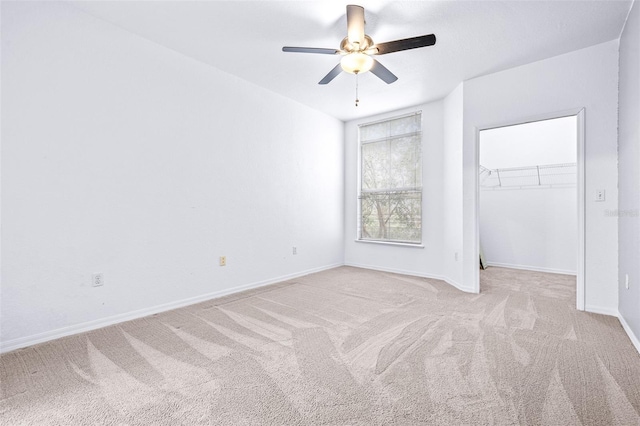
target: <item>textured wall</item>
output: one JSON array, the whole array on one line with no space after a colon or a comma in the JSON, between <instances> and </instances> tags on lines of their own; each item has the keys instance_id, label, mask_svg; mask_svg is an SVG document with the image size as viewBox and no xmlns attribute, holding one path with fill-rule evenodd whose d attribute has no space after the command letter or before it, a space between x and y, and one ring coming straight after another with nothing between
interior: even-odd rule
<instances>
[{"instance_id":1,"label":"textured wall","mask_svg":"<svg viewBox=\"0 0 640 426\"><path fill-rule=\"evenodd\" d=\"M486 262L500 266L522 268L543 271L575 274L577 261L577 188L557 188L541 188L494 190L480 190L480 239Z\"/></svg>"},{"instance_id":2,"label":"textured wall","mask_svg":"<svg viewBox=\"0 0 640 426\"><path fill-rule=\"evenodd\" d=\"M345 202L344 222L345 226L344 243L346 264L401 272L424 276L440 277L442 272L441 266L442 252L442 177L443 169L442 160L443 138L443 103L439 101L412 108L359 120L350 121L345 124ZM424 248L357 242L357 224L358 204L357 193L358 189L359 157L358 125L404 114L422 110L422 120L423 142L422 148L423 162L423 232L422 237Z\"/></svg>"},{"instance_id":3,"label":"textured wall","mask_svg":"<svg viewBox=\"0 0 640 426\"><path fill-rule=\"evenodd\" d=\"M342 219L343 205L343 123L335 119L139 37L61 3L2 3L2 190L3 194L1 340L6 342L56 330L97 324L120 315L343 263ZM93 272L104 272L105 286L90 287ZM227 267L217 266L220 255L227 255ZM298 255L292 256L292 246L298 246Z\"/></svg>"},{"instance_id":4,"label":"textured wall","mask_svg":"<svg viewBox=\"0 0 640 426\"><path fill-rule=\"evenodd\" d=\"M444 166L442 179L443 195L443 262L443 275L453 284L468 291L478 291L469 283L464 283L462 271L463 259L463 225L462 221L463 191L462 171L463 135L464 83L462 83L444 99L444 127L445 141L443 151L443 162Z\"/></svg>"},{"instance_id":5,"label":"textured wall","mask_svg":"<svg viewBox=\"0 0 640 426\"><path fill-rule=\"evenodd\" d=\"M636 336L640 338L640 139L640 128L639 124L640 110L640 6L635 2L627 21L620 40L619 91L619 259L619 311ZM629 290L625 285L625 274L629 275Z\"/></svg>"},{"instance_id":6,"label":"textured wall","mask_svg":"<svg viewBox=\"0 0 640 426\"><path fill-rule=\"evenodd\" d=\"M475 237L477 233L476 210L476 129L521 122L548 114L581 108L585 108L586 238L586 309L616 315L618 302L617 273L617 219L606 215L608 210L615 210L618 204L617 191L617 83L618 41L614 40L587 48L508 70L464 82L464 148L463 152L464 194L463 220L464 224L464 283L477 282L477 260L475 256ZM596 189L606 189L606 202L594 202Z\"/></svg>"}]
</instances>

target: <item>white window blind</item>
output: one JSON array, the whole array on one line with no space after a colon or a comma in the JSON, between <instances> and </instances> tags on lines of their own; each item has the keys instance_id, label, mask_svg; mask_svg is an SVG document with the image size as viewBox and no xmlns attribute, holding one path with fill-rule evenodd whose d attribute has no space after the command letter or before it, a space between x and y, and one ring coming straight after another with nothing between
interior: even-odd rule
<instances>
[{"instance_id":1,"label":"white window blind","mask_svg":"<svg viewBox=\"0 0 640 426\"><path fill-rule=\"evenodd\" d=\"M358 226L360 240L398 242L420 244L422 237L421 227L422 215L422 191L421 112L359 126L361 169L359 199L360 204Z\"/></svg>"}]
</instances>

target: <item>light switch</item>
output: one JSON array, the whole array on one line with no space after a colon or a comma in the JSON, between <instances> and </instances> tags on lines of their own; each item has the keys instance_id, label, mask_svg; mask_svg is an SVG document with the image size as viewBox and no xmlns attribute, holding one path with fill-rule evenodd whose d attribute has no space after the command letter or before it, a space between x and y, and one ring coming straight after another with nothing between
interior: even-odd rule
<instances>
[{"instance_id":1,"label":"light switch","mask_svg":"<svg viewBox=\"0 0 640 426\"><path fill-rule=\"evenodd\" d=\"M605 190L603 189L598 189L597 191L596 189L595 201L600 202L606 201L605 200Z\"/></svg>"}]
</instances>

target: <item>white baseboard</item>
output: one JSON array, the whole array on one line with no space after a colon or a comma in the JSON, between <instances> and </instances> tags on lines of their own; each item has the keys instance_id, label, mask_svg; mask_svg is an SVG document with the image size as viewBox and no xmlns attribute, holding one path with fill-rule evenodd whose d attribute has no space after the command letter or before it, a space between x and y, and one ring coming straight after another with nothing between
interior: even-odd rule
<instances>
[{"instance_id":1,"label":"white baseboard","mask_svg":"<svg viewBox=\"0 0 640 426\"><path fill-rule=\"evenodd\" d=\"M619 312L618 314L618 318L623 328L627 334L631 341L634 346L640 355L640 340L634 333L624 318Z\"/></svg>"},{"instance_id":2,"label":"white baseboard","mask_svg":"<svg viewBox=\"0 0 640 426\"><path fill-rule=\"evenodd\" d=\"M402 275L416 276L418 277L434 279L443 281L452 286L464 292L471 293L476 293L473 289L463 286L455 281L448 278L440 275L430 274L426 274L422 272L412 271L393 268L389 268L348 262L343 265L378 271L401 274Z\"/></svg>"},{"instance_id":3,"label":"white baseboard","mask_svg":"<svg viewBox=\"0 0 640 426\"><path fill-rule=\"evenodd\" d=\"M585 307L585 311L587 312L605 315L618 317L619 315L617 309L613 308L602 307L588 304L586 304Z\"/></svg>"},{"instance_id":4,"label":"white baseboard","mask_svg":"<svg viewBox=\"0 0 640 426\"><path fill-rule=\"evenodd\" d=\"M485 266L490 266L506 268L512 269L525 270L537 272L541 272L558 274L569 275L576 275L576 271L558 269L541 267L534 266L520 265L502 263L492 262L487 262Z\"/></svg>"},{"instance_id":5,"label":"white baseboard","mask_svg":"<svg viewBox=\"0 0 640 426\"><path fill-rule=\"evenodd\" d=\"M10 340L5 342L0 342L0 353L5 353L14 350L68 336L98 329L131 320L187 306L243 291L257 288L338 267L344 264L337 263L294 273L243 285L198 296L125 313L69 326L45 332Z\"/></svg>"}]
</instances>

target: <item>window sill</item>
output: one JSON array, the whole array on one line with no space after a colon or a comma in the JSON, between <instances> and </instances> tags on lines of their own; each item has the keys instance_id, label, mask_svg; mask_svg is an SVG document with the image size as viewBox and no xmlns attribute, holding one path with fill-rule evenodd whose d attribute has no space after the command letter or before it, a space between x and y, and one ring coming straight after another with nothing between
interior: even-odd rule
<instances>
[{"instance_id":1,"label":"window sill","mask_svg":"<svg viewBox=\"0 0 640 426\"><path fill-rule=\"evenodd\" d=\"M398 242L382 241L368 240L364 240L356 239L355 242L360 243L376 244L383 245L398 246L414 248L419 248L424 249L425 246L422 244L402 243Z\"/></svg>"}]
</instances>

